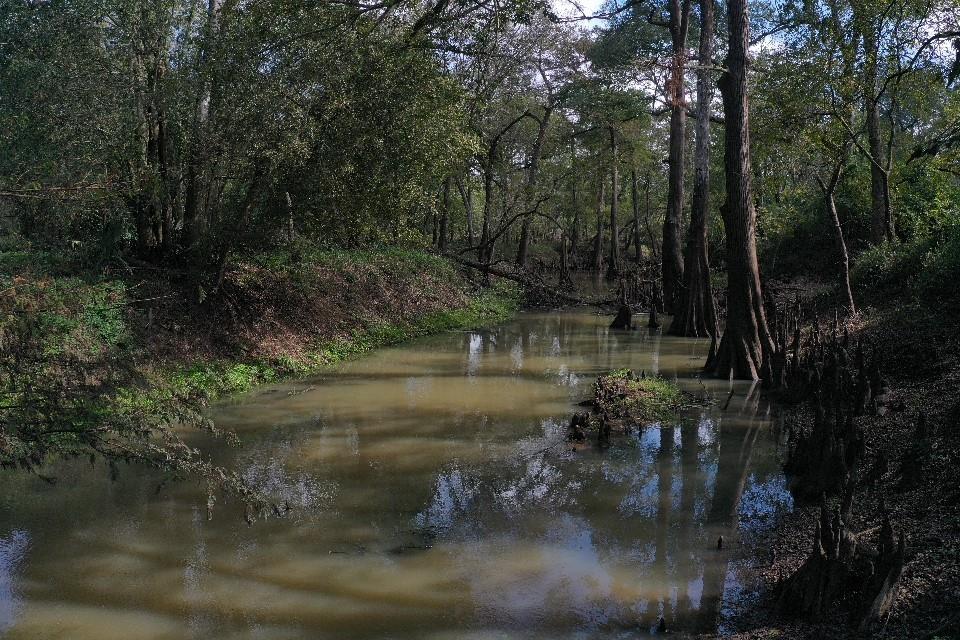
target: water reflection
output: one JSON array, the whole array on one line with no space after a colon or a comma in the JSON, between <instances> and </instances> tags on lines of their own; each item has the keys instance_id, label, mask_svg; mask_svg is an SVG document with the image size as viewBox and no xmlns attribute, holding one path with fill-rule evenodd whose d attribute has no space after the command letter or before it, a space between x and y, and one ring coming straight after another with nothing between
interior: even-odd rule
<instances>
[{"instance_id":1,"label":"water reflection","mask_svg":"<svg viewBox=\"0 0 960 640\"><path fill-rule=\"evenodd\" d=\"M216 410L216 422L241 434L242 449L211 445L218 461L239 466L247 478L297 506L290 518L247 526L235 505L218 505L213 521L207 521L204 488L187 482L158 486L160 480L142 469L123 469L118 483L75 462L57 469L62 484L56 490L18 476L6 476L0 517L0 627L11 637L325 638L620 637L650 629L662 614L675 629L713 630L724 606L741 588L736 569L714 543L720 534L731 541L767 526L790 501L778 470L768 408L752 386L737 384L727 407L728 384L694 379L708 345L646 332L610 333L603 318L585 314L530 314L495 330L444 335L378 353L311 380L264 389ZM694 392L719 398L719 404L693 410L676 424L657 425L616 441L608 451L569 452L563 442L566 420L599 372L622 367L677 377Z\"/></svg>"},{"instance_id":2,"label":"water reflection","mask_svg":"<svg viewBox=\"0 0 960 640\"><path fill-rule=\"evenodd\" d=\"M17 569L22 562L29 546L29 536L26 532L19 530L13 530L6 536L0 539L0 632L4 632L13 626L18 612L21 607L21 600L14 586L14 580Z\"/></svg>"}]
</instances>

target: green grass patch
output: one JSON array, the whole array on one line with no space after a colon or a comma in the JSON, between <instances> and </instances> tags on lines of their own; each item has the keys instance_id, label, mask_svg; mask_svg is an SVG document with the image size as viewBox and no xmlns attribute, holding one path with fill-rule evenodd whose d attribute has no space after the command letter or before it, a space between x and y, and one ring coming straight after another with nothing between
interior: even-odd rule
<instances>
[{"instance_id":1,"label":"green grass patch","mask_svg":"<svg viewBox=\"0 0 960 640\"><path fill-rule=\"evenodd\" d=\"M672 422L678 420L681 412L686 403L685 395L675 383L664 378L639 376L629 369L620 369L599 377L595 385L595 413L602 423L627 427L662 422Z\"/></svg>"}]
</instances>

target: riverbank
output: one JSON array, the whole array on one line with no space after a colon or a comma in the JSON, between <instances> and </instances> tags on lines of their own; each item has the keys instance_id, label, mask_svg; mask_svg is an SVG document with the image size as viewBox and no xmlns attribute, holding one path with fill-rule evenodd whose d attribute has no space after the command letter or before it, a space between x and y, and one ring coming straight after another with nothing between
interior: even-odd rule
<instances>
[{"instance_id":1,"label":"riverbank","mask_svg":"<svg viewBox=\"0 0 960 640\"><path fill-rule=\"evenodd\" d=\"M889 614L873 629L856 630L841 607L819 620L791 621L777 616L778 583L793 574L811 553L818 514L817 504L801 504L768 535L740 551L752 564L758 598L730 612L723 622L734 638L840 638L863 637L892 638L954 638L960 635L960 477L955 471L960 460L960 438L955 428L960 416L960 402L956 393L960 386L960 344L954 320L928 306L906 304L901 307L869 308L849 324L850 335L876 347L888 391L876 413L855 419L866 435L866 456L857 473L857 488L849 528L862 534L861 543L874 546L886 512L896 534L905 533L907 557ZM786 419L801 429L813 420L808 409L788 409Z\"/></svg>"},{"instance_id":2,"label":"riverbank","mask_svg":"<svg viewBox=\"0 0 960 640\"><path fill-rule=\"evenodd\" d=\"M188 273L125 265L83 270L65 259L23 250L0 253L0 328L4 364L2 418L9 425L0 444L0 466L40 472L46 461L59 456L93 455L113 460L142 461L179 472L212 475L218 483L231 484L231 473L211 468L168 427L174 422L213 430L198 410L214 399L289 377L302 376L370 349L441 331L490 325L503 321L519 307L519 292L503 284L483 290L449 260L423 252L392 249L358 252L330 251L302 247L239 258L228 265L215 292L205 292Z\"/></svg>"}]
</instances>

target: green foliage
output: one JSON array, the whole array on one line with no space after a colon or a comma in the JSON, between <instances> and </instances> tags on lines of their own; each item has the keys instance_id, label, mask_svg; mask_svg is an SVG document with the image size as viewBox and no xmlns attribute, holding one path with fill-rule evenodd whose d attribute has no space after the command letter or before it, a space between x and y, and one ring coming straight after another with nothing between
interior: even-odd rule
<instances>
[{"instance_id":1,"label":"green foliage","mask_svg":"<svg viewBox=\"0 0 960 640\"><path fill-rule=\"evenodd\" d=\"M868 248L856 260L851 270L851 280L853 285L862 291L893 294L904 294L922 268L926 256L931 247L930 239L924 238L905 243L884 243Z\"/></svg>"},{"instance_id":2,"label":"green foliage","mask_svg":"<svg viewBox=\"0 0 960 640\"><path fill-rule=\"evenodd\" d=\"M922 267L917 279L918 289L923 301L929 304L955 310L960 309L960 294L957 287L960 282L960 219L947 229L942 240L935 244L934 248L926 254Z\"/></svg>"},{"instance_id":3,"label":"green foliage","mask_svg":"<svg viewBox=\"0 0 960 640\"><path fill-rule=\"evenodd\" d=\"M306 354L281 352L267 359L182 358L162 367L141 362L151 335L130 330L128 319L130 292L123 281L98 278L27 276L9 276L0 290L0 467L21 468L38 472L49 458L94 455L110 459L145 462L176 473L206 476L217 486L251 500L258 500L236 475L208 463L199 452L186 445L171 424L191 425L223 436L202 418L200 408L211 400L292 376L303 376L379 347L446 330L475 327L502 321L517 308L519 297L516 288L500 284L475 295L463 295L453 307L430 313L411 313L406 320L384 321L374 310L358 307L359 319L367 321L348 336L316 342ZM447 277L466 286L449 260L420 252L398 249L353 252L312 250L301 246L299 257L280 251L256 257L255 263L269 266L275 277L294 278L303 270L305 256L338 273L370 271L377 286L396 287L399 295L407 286ZM357 282L353 295L362 295L367 279ZM306 278L297 286L314 287L320 280Z\"/></svg>"},{"instance_id":4,"label":"green foliage","mask_svg":"<svg viewBox=\"0 0 960 640\"><path fill-rule=\"evenodd\" d=\"M912 298L929 307L941 309L960 309L960 296L957 292L957 284L960 280L960 223L946 226L937 234L920 237L904 243L885 243L869 248L858 257L851 271L851 278L854 285L872 300L887 300L891 296L900 296Z\"/></svg>"},{"instance_id":5,"label":"green foliage","mask_svg":"<svg viewBox=\"0 0 960 640\"><path fill-rule=\"evenodd\" d=\"M47 3L5 3L0 28L0 83L5 89L0 108L0 186L19 231L41 245L78 249L91 264L104 264L134 250L141 258L203 256L201 265L215 269L221 253L248 245L260 250L288 233L291 214L297 234L349 246L416 237L422 211L436 207L436 185L473 152L473 138L466 132L462 88L444 72L443 63L427 49L409 46L407 25L395 20L376 21L337 5L269 0L248 6L221 2L209 12L182 0Z\"/></svg>"},{"instance_id":6,"label":"green foliage","mask_svg":"<svg viewBox=\"0 0 960 640\"><path fill-rule=\"evenodd\" d=\"M90 362L103 357L124 343L129 336L123 309L126 293L124 284L116 281L88 281L74 277L29 279L18 277L10 280L4 302L8 316L0 322L0 330L6 329L25 321L30 324L45 355L52 357L61 355L81 361Z\"/></svg>"},{"instance_id":7,"label":"green foliage","mask_svg":"<svg viewBox=\"0 0 960 640\"><path fill-rule=\"evenodd\" d=\"M675 383L660 377L639 377L630 369L619 369L599 377L595 385L594 405L602 420L608 422L621 422L626 421L642 425L655 422L667 422L676 420L685 403L685 395Z\"/></svg>"}]
</instances>

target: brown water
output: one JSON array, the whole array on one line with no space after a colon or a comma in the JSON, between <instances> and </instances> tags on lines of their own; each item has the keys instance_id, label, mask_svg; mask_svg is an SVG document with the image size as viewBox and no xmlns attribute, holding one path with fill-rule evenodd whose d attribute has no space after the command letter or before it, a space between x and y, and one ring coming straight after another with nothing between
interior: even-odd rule
<instances>
[{"instance_id":1,"label":"brown water","mask_svg":"<svg viewBox=\"0 0 960 640\"><path fill-rule=\"evenodd\" d=\"M692 631L715 629L727 606L749 596L740 565L732 560L738 539L766 527L790 502L775 458L776 440L769 409L750 385L695 379L708 346L702 341L606 330L609 319L583 313L526 314L495 330L445 334L377 352L313 379L261 389L214 410L217 422L241 435L241 448L216 447L217 460L241 467L250 479L284 495L294 508L291 516L247 526L235 505L218 505L208 522L204 487L188 482L161 485L153 472L124 466L115 482L104 467L79 462L59 469L57 486L6 473L0 505L0 633L9 638L623 638L646 634L662 614L671 627ZM675 377L691 392L716 398L715 404L690 411L678 424L658 425L616 440L608 451L569 452L562 442L566 422L598 373L622 366ZM717 552L715 540L723 533L727 549Z\"/></svg>"}]
</instances>

